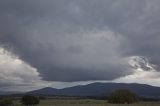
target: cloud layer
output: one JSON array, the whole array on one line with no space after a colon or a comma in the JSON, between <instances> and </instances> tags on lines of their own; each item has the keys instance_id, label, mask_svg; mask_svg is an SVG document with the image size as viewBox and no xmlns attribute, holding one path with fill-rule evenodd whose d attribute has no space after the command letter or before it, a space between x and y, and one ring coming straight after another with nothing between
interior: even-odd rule
<instances>
[{"instance_id":1,"label":"cloud layer","mask_svg":"<svg viewBox=\"0 0 160 106\"><path fill-rule=\"evenodd\" d=\"M129 75L131 75L135 72L128 64L127 58L134 56L145 57L149 63L156 65L155 69L158 73L160 61L159 57L160 43L159 29L160 21L159 17L160 15L160 1L158 0L150 1L152 0L125 0L121 1L117 0L80 0L56 0L52 1L36 0L29 0L25 1L17 0L13 1L7 0L0 0L0 40L1 45L7 45L8 49L12 48L12 53L18 55L19 59L23 61L30 66L36 69L29 69L38 73L38 79L40 76L43 80L72 82L77 81L100 80L112 80ZM19 72L22 73L27 73L30 71ZM145 70L149 67L143 67Z\"/></svg>"}]
</instances>

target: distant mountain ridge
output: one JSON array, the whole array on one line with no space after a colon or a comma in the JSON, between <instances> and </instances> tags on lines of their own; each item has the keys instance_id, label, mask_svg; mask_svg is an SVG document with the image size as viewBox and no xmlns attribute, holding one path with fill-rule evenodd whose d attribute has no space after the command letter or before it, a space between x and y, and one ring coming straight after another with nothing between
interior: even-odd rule
<instances>
[{"instance_id":1,"label":"distant mountain ridge","mask_svg":"<svg viewBox=\"0 0 160 106\"><path fill-rule=\"evenodd\" d=\"M49 87L37 90L31 91L32 92L27 92L27 94L47 95L51 95L68 96L106 96L110 94L112 92L117 89L128 89L134 92L139 96L143 97L147 97L160 98L160 87L156 87L148 85L142 84L138 84L134 83L130 84L122 83L90 83L92 84L76 86L67 88L59 89L57 89Z\"/></svg>"}]
</instances>

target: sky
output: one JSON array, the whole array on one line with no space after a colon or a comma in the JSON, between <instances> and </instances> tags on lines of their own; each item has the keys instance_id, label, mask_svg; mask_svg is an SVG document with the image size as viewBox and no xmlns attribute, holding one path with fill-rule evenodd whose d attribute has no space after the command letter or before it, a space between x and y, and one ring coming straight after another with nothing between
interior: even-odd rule
<instances>
[{"instance_id":1,"label":"sky","mask_svg":"<svg viewBox=\"0 0 160 106\"><path fill-rule=\"evenodd\" d=\"M138 83L147 84L155 86L160 86L160 56L159 58L160 50L160 11L160 0L24 0L26 1L18 0L0 0L0 90L4 90L9 91L13 90L24 91L51 86L55 88L61 88L78 85L82 85L94 82L111 82L134 83Z\"/></svg>"}]
</instances>

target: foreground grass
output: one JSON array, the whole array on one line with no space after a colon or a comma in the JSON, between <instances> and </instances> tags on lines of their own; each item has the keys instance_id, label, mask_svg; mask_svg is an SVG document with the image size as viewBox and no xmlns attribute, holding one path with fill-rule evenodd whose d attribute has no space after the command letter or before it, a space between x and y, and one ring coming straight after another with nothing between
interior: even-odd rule
<instances>
[{"instance_id":1,"label":"foreground grass","mask_svg":"<svg viewBox=\"0 0 160 106\"><path fill-rule=\"evenodd\" d=\"M134 104L110 104L106 102L108 101L102 100L97 100L85 99L73 100L75 99L71 100L67 100L67 99L65 100L61 99L63 100L59 99L48 99L44 100L41 100L40 104L36 106L160 106L160 102L141 102ZM17 105L20 106L21 106L18 101L16 101Z\"/></svg>"}]
</instances>

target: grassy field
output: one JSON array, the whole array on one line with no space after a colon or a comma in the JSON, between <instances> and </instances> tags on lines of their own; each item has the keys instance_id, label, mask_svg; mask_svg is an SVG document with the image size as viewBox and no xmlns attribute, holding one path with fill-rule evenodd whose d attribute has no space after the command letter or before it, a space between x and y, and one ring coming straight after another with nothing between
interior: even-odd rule
<instances>
[{"instance_id":1,"label":"grassy field","mask_svg":"<svg viewBox=\"0 0 160 106\"><path fill-rule=\"evenodd\" d=\"M63 100L59 99L48 99L44 100L41 100L40 104L36 106L160 106L160 102L141 102L134 104L108 104L107 101L103 100L95 100L87 99L73 100L75 99L71 100L67 100L67 99L65 100L61 99ZM17 100L16 103L17 101L17 106L21 106Z\"/></svg>"}]
</instances>

